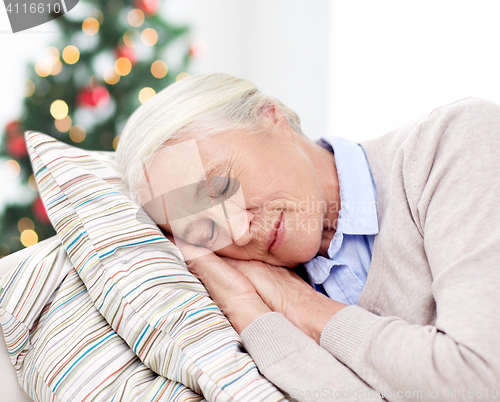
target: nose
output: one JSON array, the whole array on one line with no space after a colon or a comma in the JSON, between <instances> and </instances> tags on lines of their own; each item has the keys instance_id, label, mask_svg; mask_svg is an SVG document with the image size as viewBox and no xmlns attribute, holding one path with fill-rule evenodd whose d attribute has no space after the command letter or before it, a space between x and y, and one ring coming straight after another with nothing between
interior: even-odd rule
<instances>
[{"instance_id":1,"label":"nose","mask_svg":"<svg viewBox=\"0 0 500 402\"><path fill-rule=\"evenodd\" d=\"M233 236L233 242L238 246L243 246L247 244L252 240L253 236L252 230L251 226L254 215L251 211L243 210L240 215L237 219L230 219L233 217L229 216L229 224L232 230Z\"/></svg>"},{"instance_id":2,"label":"nose","mask_svg":"<svg viewBox=\"0 0 500 402\"><path fill-rule=\"evenodd\" d=\"M236 207L228 203L224 204L225 213L221 213L218 209L216 213L211 214L211 219L213 219L216 225L218 225L219 229L226 233L227 237L231 239L237 246L243 246L249 243L253 239L253 234L251 231L251 225L254 215L251 211Z\"/></svg>"}]
</instances>

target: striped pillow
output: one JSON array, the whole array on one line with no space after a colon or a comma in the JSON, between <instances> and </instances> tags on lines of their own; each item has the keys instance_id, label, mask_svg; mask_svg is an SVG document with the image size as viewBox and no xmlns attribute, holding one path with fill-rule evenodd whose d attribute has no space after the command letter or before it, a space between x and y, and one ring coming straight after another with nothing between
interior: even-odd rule
<instances>
[{"instance_id":1,"label":"striped pillow","mask_svg":"<svg viewBox=\"0 0 500 402\"><path fill-rule=\"evenodd\" d=\"M273 385L260 375L252 359L242 348L238 335L211 299L202 285L187 269L179 251L161 232L150 218L122 192L121 182L113 161L114 153L90 152L67 145L41 133L27 132L26 138L38 188L52 223L71 263L86 289L93 304L109 325L128 345L146 366L159 375L185 385L209 400L264 401L279 401L284 397Z\"/></svg>"}]
</instances>

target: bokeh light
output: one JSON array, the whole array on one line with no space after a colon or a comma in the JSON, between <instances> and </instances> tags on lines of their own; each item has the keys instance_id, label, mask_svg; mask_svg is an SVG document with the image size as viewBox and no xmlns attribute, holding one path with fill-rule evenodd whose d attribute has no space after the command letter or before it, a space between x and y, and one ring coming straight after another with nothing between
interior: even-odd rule
<instances>
[{"instance_id":1,"label":"bokeh light","mask_svg":"<svg viewBox=\"0 0 500 402\"><path fill-rule=\"evenodd\" d=\"M95 89L101 86L101 84L96 76L97 75L92 75L89 80L89 84L90 88Z\"/></svg>"},{"instance_id":2,"label":"bokeh light","mask_svg":"<svg viewBox=\"0 0 500 402\"><path fill-rule=\"evenodd\" d=\"M73 142L78 143L82 142L85 139L86 135L86 131L83 126L78 125L74 125L70 130L69 136Z\"/></svg>"},{"instance_id":3,"label":"bokeh light","mask_svg":"<svg viewBox=\"0 0 500 402\"><path fill-rule=\"evenodd\" d=\"M141 40L144 45L149 46L153 46L157 43L158 39L158 33L152 28L148 28L144 30L143 30L141 34Z\"/></svg>"},{"instance_id":4,"label":"bokeh light","mask_svg":"<svg viewBox=\"0 0 500 402\"><path fill-rule=\"evenodd\" d=\"M59 50L55 47L53 46L51 46L46 49L46 54L47 54L46 58L49 63L53 65L54 64L59 60L60 55Z\"/></svg>"},{"instance_id":5,"label":"bokeh light","mask_svg":"<svg viewBox=\"0 0 500 402\"><path fill-rule=\"evenodd\" d=\"M133 9L128 13L127 18L128 23L133 27L140 27L144 22L144 14L141 10L137 9Z\"/></svg>"},{"instance_id":6,"label":"bokeh light","mask_svg":"<svg viewBox=\"0 0 500 402\"><path fill-rule=\"evenodd\" d=\"M35 66L35 70L37 74L41 77L46 77L50 74L52 70L52 66L47 59L41 59L36 62Z\"/></svg>"},{"instance_id":7,"label":"bokeh light","mask_svg":"<svg viewBox=\"0 0 500 402\"><path fill-rule=\"evenodd\" d=\"M53 102L52 103L50 107L50 112L54 119L58 119L58 120L62 119L67 116L69 109L68 110L68 105L62 100L57 100Z\"/></svg>"},{"instance_id":8,"label":"bokeh light","mask_svg":"<svg viewBox=\"0 0 500 402\"><path fill-rule=\"evenodd\" d=\"M190 74L186 72L183 72L179 74L176 78L176 82L181 81L183 79L190 77Z\"/></svg>"},{"instance_id":9,"label":"bokeh light","mask_svg":"<svg viewBox=\"0 0 500 402\"><path fill-rule=\"evenodd\" d=\"M140 90L138 97L139 97L139 101L143 104L156 95L156 93L153 88L147 87L144 88Z\"/></svg>"},{"instance_id":10,"label":"bokeh light","mask_svg":"<svg viewBox=\"0 0 500 402\"><path fill-rule=\"evenodd\" d=\"M154 77L159 79L165 77L168 72L168 68L167 64L163 61L161 60L157 60L151 64L151 72Z\"/></svg>"},{"instance_id":11,"label":"bokeh light","mask_svg":"<svg viewBox=\"0 0 500 402\"><path fill-rule=\"evenodd\" d=\"M25 81L25 96L27 97L31 97L34 93L36 88L35 85L32 80L28 79L26 80Z\"/></svg>"},{"instance_id":12,"label":"bokeh light","mask_svg":"<svg viewBox=\"0 0 500 402\"><path fill-rule=\"evenodd\" d=\"M18 229L21 234L24 230L34 230L35 226L33 221L30 218L24 217L20 219L18 223Z\"/></svg>"},{"instance_id":13,"label":"bokeh light","mask_svg":"<svg viewBox=\"0 0 500 402\"><path fill-rule=\"evenodd\" d=\"M34 174L31 174L28 180L28 184L31 190L35 192L38 192L38 190L35 177L34 178Z\"/></svg>"},{"instance_id":14,"label":"bokeh light","mask_svg":"<svg viewBox=\"0 0 500 402\"><path fill-rule=\"evenodd\" d=\"M79 61L80 56L80 52L79 50L76 46L70 45L64 48L62 56L64 61L68 64L74 64Z\"/></svg>"},{"instance_id":15,"label":"bokeh light","mask_svg":"<svg viewBox=\"0 0 500 402\"><path fill-rule=\"evenodd\" d=\"M35 70L38 75L42 77L46 77L51 74L56 75L60 73L62 69L62 64L59 59L60 53L58 49L54 46L50 46L44 50L44 56L36 62L35 66Z\"/></svg>"},{"instance_id":16,"label":"bokeh light","mask_svg":"<svg viewBox=\"0 0 500 402\"><path fill-rule=\"evenodd\" d=\"M58 59L52 66L51 74L54 75L56 75L60 73L62 69L62 64L60 60Z\"/></svg>"},{"instance_id":17,"label":"bokeh light","mask_svg":"<svg viewBox=\"0 0 500 402\"><path fill-rule=\"evenodd\" d=\"M108 67L105 71L103 75L104 80L107 84L112 85L116 84L120 79L120 75L117 73L116 69L112 67Z\"/></svg>"},{"instance_id":18,"label":"bokeh light","mask_svg":"<svg viewBox=\"0 0 500 402\"><path fill-rule=\"evenodd\" d=\"M30 229L25 229L21 234L20 239L22 244L26 247L28 247L37 243L38 241L38 236L35 231Z\"/></svg>"},{"instance_id":19,"label":"bokeh light","mask_svg":"<svg viewBox=\"0 0 500 402\"><path fill-rule=\"evenodd\" d=\"M4 167L4 171L7 177L14 178L18 176L20 172L20 166L18 162L14 160L9 160L5 162Z\"/></svg>"},{"instance_id":20,"label":"bokeh light","mask_svg":"<svg viewBox=\"0 0 500 402\"><path fill-rule=\"evenodd\" d=\"M82 24L82 28L85 34L92 36L96 34L99 30L99 23L96 18L90 17L86 19L85 19Z\"/></svg>"},{"instance_id":21,"label":"bokeh light","mask_svg":"<svg viewBox=\"0 0 500 402\"><path fill-rule=\"evenodd\" d=\"M104 20L104 15L101 10L97 9L94 9L91 14L97 21L101 26Z\"/></svg>"},{"instance_id":22,"label":"bokeh light","mask_svg":"<svg viewBox=\"0 0 500 402\"><path fill-rule=\"evenodd\" d=\"M132 63L131 62L128 58L124 57L121 57L117 59L115 63L115 67L116 73L122 76L124 76L130 73L132 67Z\"/></svg>"},{"instance_id":23,"label":"bokeh light","mask_svg":"<svg viewBox=\"0 0 500 402\"><path fill-rule=\"evenodd\" d=\"M120 135L116 136L113 140L113 141L112 145L114 150L116 151L117 148L120 140Z\"/></svg>"},{"instance_id":24,"label":"bokeh light","mask_svg":"<svg viewBox=\"0 0 500 402\"><path fill-rule=\"evenodd\" d=\"M68 132L70 129L72 125L72 121L70 117L69 116L65 116L63 119L59 119L55 120L55 125L59 132Z\"/></svg>"},{"instance_id":25,"label":"bokeh light","mask_svg":"<svg viewBox=\"0 0 500 402\"><path fill-rule=\"evenodd\" d=\"M135 43L135 42L139 35L138 31L134 30L135 29L131 29L127 31L126 31L123 37L123 41L125 45L129 47L133 47Z\"/></svg>"}]
</instances>

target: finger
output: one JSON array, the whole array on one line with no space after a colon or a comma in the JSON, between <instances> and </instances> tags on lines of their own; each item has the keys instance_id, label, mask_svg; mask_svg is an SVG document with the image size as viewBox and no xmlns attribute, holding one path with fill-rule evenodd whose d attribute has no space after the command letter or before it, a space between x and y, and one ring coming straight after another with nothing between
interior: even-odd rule
<instances>
[{"instance_id":1,"label":"finger","mask_svg":"<svg viewBox=\"0 0 500 402\"><path fill-rule=\"evenodd\" d=\"M235 269L244 275L252 282L259 279L266 275L265 271L268 264L263 263L259 261L250 260L252 261L241 260L224 257L221 258Z\"/></svg>"},{"instance_id":2,"label":"finger","mask_svg":"<svg viewBox=\"0 0 500 402\"><path fill-rule=\"evenodd\" d=\"M258 261L248 261L234 260L228 259L228 263L233 265L235 269L245 276L251 283L259 295L266 304L275 311L284 312L284 306L289 304L290 298L295 299L301 294L311 287L305 282L292 270L281 267L275 266Z\"/></svg>"},{"instance_id":3,"label":"finger","mask_svg":"<svg viewBox=\"0 0 500 402\"><path fill-rule=\"evenodd\" d=\"M251 261L235 259L227 257L219 257L223 260L228 264L235 268L236 268L239 266L246 264L247 264Z\"/></svg>"},{"instance_id":4,"label":"finger","mask_svg":"<svg viewBox=\"0 0 500 402\"><path fill-rule=\"evenodd\" d=\"M212 293L223 294L227 297L237 296L243 293L251 293L256 294L255 289L249 280L241 272L213 253L209 253L200 257L186 261L188 268L194 275L200 279L211 295Z\"/></svg>"}]
</instances>

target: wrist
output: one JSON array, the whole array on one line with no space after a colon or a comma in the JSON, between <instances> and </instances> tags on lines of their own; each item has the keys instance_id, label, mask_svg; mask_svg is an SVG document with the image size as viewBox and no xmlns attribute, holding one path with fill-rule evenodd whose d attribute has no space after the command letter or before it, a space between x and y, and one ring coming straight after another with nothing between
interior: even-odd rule
<instances>
[{"instance_id":1,"label":"wrist","mask_svg":"<svg viewBox=\"0 0 500 402\"><path fill-rule=\"evenodd\" d=\"M321 335L325 326L334 315L347 305L336 301L313 289L305 295L303 299L299 304L297 309L293 314L294 318L291 322L319 344Z\"/></svg>"},{"instance_id":2,"label":"wrist","mask_svg":"<svg viewBox=\"0 0 500 402\"><path fill-rule=\"evenodd\" d=\"M224 311L224 312L233 327L239 334L257 319L267 313L272 311L262 300L252 299L243 299L233 302L228 312Z\"/></svg>"}]
</instances>

